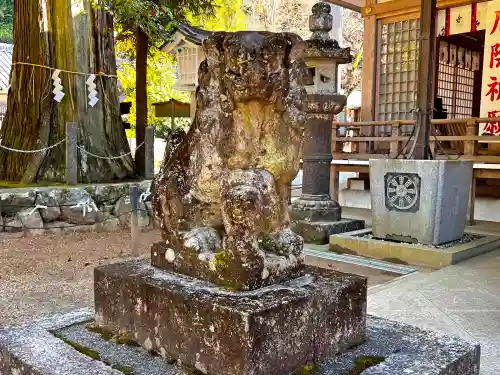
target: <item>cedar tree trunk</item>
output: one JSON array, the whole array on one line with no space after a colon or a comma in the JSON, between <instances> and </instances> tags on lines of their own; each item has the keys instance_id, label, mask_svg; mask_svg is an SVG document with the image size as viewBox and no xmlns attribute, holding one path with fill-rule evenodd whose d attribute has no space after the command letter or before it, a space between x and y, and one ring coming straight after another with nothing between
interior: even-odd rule
<instances>
[{"instance_id":1,"label":"cedar tree trunk","mask_svg":"<svg viewBox=\"0 0 500 375\"><path fill-rule=\"evenodd\" d=\"M120 116L116 78L98 76L96 80L99 102L93 108L88 105L87 76L61 72L62 84L66 95L59 104L53 98L52 70L25 65L14 65L11 74L11 85L8 96L8 110L0 132L3 145L18 149L38 149L54 144L65 137L65 123L75 121L78 125L78 145L88 151L101 156L117 156L130 151ZM88 73L102 72L116 76L116 66L112 17L104 11L93 9L87 0L14 0L14 44L13 61L42 65L60 69ZM24 154L0 150L0 179L28 183L34 181L65 181L65 143L47 152L36 154ZM130 156L115 160L97 159L79 151L78 156L79 183L105 182L136 176L134 161Z\"/></svg>"}]
</instances>

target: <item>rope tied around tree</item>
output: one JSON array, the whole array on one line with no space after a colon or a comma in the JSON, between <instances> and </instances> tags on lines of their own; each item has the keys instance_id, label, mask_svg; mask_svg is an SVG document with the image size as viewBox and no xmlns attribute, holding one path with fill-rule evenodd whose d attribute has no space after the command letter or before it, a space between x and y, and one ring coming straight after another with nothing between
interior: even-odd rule
<instances>
[{"instance_id":1,"label":"rope tied around tree","mask_svg":"<svg viewBox=\"0 0 500 375\"><path fill-rule=\"evenodd\" d=\"M0 139L0 148L8 151L22 153L40 153L48 151L66 142L66 139L63 139L52 145L41 149L29 150L25 150L17 149L5 146L1 144L2 139ZM90 152L86 150L81 146L77 146L79 150L83 153L100 159L111 160L121 159L121 158L132 155L138 150L146 144L143 142L133 150L127 153L121 154L118 156L107 157L95 154Z\"/></svg>"},{"instance_id":2,"label":"rope tied around tree","mask_svg":"<svg viewBox=\"0 0 500 375\"><path fill-rule=\"evenodd\" d=\"M0 140L0 148L9 151L14 152L31 154L34 153L42 153L50 150L60 145L65 142L66 142L66 139L63 139L52 145L41 149L31 150L22 150L9 147L5 146L1 144L2 140L1 138Z\"/></svg>"},{"instance_id":3,"label":"rope tied around tree","mask_svg":"<svg viewBox=\"0 0 500 375\"><path fill-rule=\"evenodd\" d=\"M14 66L19 65L23 65L41 68L46 69L53 71L57 71L64 72L70 74L89 76L96 76L112 78L118 78L118 76L116 75L108 74L104 72L100 71L97 73L89 73L73 71L62 69L60 69L52 67L39 64L30 63L22 62L15 62L11 64Z\"/></svg>"},{"instance_id":4,"label":"rope tied around tree","mask_svg":"<svg viewBox=\"0 0 500 375\"><path fill-rule=\"evenodd\" d=\"M82 146L77 146L80 151L85 154L99 159L108 160L113 160L120 159L133 154L138 150L145 145L145 142L143 142L133 150L127 153L119 155L120 156L104 157L106 156L97 155L85 150Z\"/></svg>"}]
</instances>

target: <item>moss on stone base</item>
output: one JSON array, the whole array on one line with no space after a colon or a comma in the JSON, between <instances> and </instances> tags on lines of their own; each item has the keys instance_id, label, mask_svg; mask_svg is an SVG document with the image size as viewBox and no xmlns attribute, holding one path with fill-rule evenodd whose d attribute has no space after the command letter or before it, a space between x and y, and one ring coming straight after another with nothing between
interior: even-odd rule
<instances>
[{"instance_id":1,"label":"moss on stone base","mask_svg":"<svg viewBox=\"0 0 500 375\"><path fill-rule=\"evenodd\" d=\"M83 354L95 360L101 361L100 360L100 354L96 351L86 347L76 342L75 342L53 332L54 336L61 340L68 345L82 354Z\"/></svg>"},{"instance_id":2,"label":"moss on stone base","mask_svg":"<svg viewBox=\"0 0 500 375\"><path fill-rule=\"evenodd\" d=\"M123 366L115 365L116 366L111 365L112 368L123 373L125 375L134 375L134 372L132 368L127 366Z\"/></svg>"},{"instance_id":3,"label":"moss on stone base","mask_svg":"<svg viewBox=\"0 0 500 375\"><path fill-rule=\"evenodd\" d=\"M123 345L135 347L140 347L140 344L133 340L123 336L121 336L114 338L114 340L118 345Z\"/></svg>"},{"instance_id":4,"label":"moss on stone base","mask_svg":"<svg viewBox=\"0 0 500 375\"><path fill-rule=\"evenodd\" d=\"M91 332L99 334L104 340L109 341L114 337L114 336L113 332L106 330L93 324L88 324L87 326L86 324L86 329Z\"/></svg>"},{"instance_id":5,"label":"moss on stone base","mask_svg":"<svg viewBox=\"0 0 500 375\"><path fill-rule=\"evenodd\" d=\"M125 336L121 336L117 335L110 331L97 326L93 324L87 324L86 329L94 333L98 334L106 341L112 341L119 345L125 345L135 347L140 347L140 345L135 341Z\"/></svg>"},{"instance_id":6,"label":"moss on stone base","mask_svg":"<svg viewBox=\"0 0 500 375\"><path fill-rule=\"evenodd\" d=\"M316 373L318 369L316 365L317 364L311 363L298 368L295 372L295 375L312 375Z\"/></svg>"},{"instance_id":7,"label":"moss on stone base","mask_svg":"<svg viewBox=\"0 0 500 375\"><path fill-rule=\"evenodd\" d=\"M377 365L383 362L386 359L383 357L371 356L368 356L364 357L360 357L356 359L355 363L355 367L352 371L345 375L358 375L362 374L365 370L369 368Z\"/></svg>"}]
</instances>

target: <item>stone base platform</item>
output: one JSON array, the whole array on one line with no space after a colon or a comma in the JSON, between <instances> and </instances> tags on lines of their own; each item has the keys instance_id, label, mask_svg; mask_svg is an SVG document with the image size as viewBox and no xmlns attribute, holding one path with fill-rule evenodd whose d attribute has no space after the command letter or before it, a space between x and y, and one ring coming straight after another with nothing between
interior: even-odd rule
<instances>
[{"instance_id":1,"label":"stone base platform","mask_svg":"<svg viewBox=\"0 0 500 375\"><path fill-rule=\"evenodd\" d=\"M173 358L203 373L218 375L287 375L307 363L339 353L363 342L365 338L366 314L366 278L313 268L307 270L307 275L291 281L247 292L233 292L204 281L160 270L143 261L132 261L99 267L95 271L95 295L96 323L100 328L123 335L137 342L146 349L154 351L166 358Z\"/></svg>"},{"instance_id":2,"label":"stone base platform","mask_svg":"<svg viewBox=\"0 0 500 375\"><path fill-rule=\"evenodd\" d=\"M292 220L291 227L293 231L303 237L305 243L316 244L321 245L328 244L329 239L332 235L355 231L360 230L365 228L365 221L354 219L344 218L337 221L315 222L300 220Z\"/></svg>"},{"instance_id":3,"label":"stone base platform","mask_svg":"<svg viewBox=\"0 0 500 375\"><path fill-rule=\"evenodd\" d=\"M151 353L131 342L95 331L92 312L88 310L50 318L43 322L23 327L0 330L0 374L5 375L134 375L191 375L193 372L177 363L173 363ZM367 316L366 342L359 346L340 355L328 357L322 361L298 369L300 374L330 375L349 375L354 374L387 375L413 374L424 375L479 375L480 346L456 338L440 335L383 319ZM197 342L201 339L193 335L192 340Z\"/></svg>"},{"instance_id":4,"label":"stone base platform","mask_svg":"<svg viewBox=\"0 0 500 375\"><path fill-rule=\"evenodd\" d=\"M330 250L337 253L355 255L381 260L394 263L438 269L452 265L496 249L500 246L500 237L480 235L466 232L464 238L458 241L438 246L425 245L391 241L372 238L372 234L371 229L366 229L343 234L334 235L330 237Z\"/></svg>"}]
</instances>

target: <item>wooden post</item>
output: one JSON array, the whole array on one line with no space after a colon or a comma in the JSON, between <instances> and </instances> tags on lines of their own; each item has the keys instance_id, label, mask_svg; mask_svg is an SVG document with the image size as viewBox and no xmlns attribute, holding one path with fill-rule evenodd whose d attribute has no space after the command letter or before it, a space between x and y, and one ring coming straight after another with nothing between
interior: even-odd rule
<instances>
[{"instance_id":1,"label":"wooden post","mask_svg":"<svg viewBox=\"0 0 500 375\"><path fill-rule=\"evenodd\" d=\"M471 140L473 141L464 141L464 155L470 156L474 156L475 152L475 141ZM477 120L475 119L469 119L467 123L466 131L466 135L469 136L475 136L476 134L476 130Z\"/></svg>"},{"instance_id":2,"label":"wooden post","mask_svg":"<svg viewBox=\"0 0 500 375\"><path fill-rule=\"evenodd\" d=\"M336 138L338 138L338 124L334 123L333 125L332 123L332 150L333 154L337 153L342 152L342 142L338 142L337 143Z\"/></svg>"},{"instance_id":3,"label":"wooden post","mask_svg":"<svg viewBox=\"0 0 500 375\"><path fill-rule=\"evenodd\" d=\"M138 257L139 255L138 241L139 237L138 211L138 204L139 196L138 185L134 184L130 186L131 200L132 211L131 220L131 245L132 247L131 252L133 257Z\"/></svg>"},{"instance_id":4,"label":"wooden post","mask_svg":"<svg viewBox=\"0 0 500 375\"><path fill-rule=\"evenodd\" d=\"M155 166L154 153L155 155L155 149L154 145L155 141L155 136L154 127L147 127L145 135L145 169L144 167L145 173L145 179L150 180L154 178Z\"/></svg>"},{"instance_id":5,"label":"wooden post","mask_svg":"<svg viewBox=\"0 0 500 375\"><path fill-rule=\"evenodd\" d=\"M362 78L363 82L362 99L363 104L360 111L361 121L371 121L375 120L376 86L376 75L377 41L378 32L377 29L377 17L373 14L364 17L364 29L365 31L363 39L363 65ZM372 153L374 150L374 142L360 142L358 148L359 154ZM375 127L362 127L360 130L360 136L365 137L374 135ZM365 8L370 9L372 5L376 5L377 0L365 0Z\"/></svg>"},{"instance_id":6,"label":"wooden post","mask_svg":"<svg viewBox=\"0 0 500 375\"><path fill-rule=\"evenodd\" d=\"M77 125L75 121L66 123L66 183L69 185L76 185L78 182L78 175L77 162L78 158L77 141Z\"/></svg>"},{"instance_id":7,"label":"wooden post","mask_svg":"<svg viewBox=\"0 0 500 375\"><path fill-rule=\"evenodd\" d=\"M433 156L435 160L436 158L437 160L436 147L436 143L437 143L434 137L433 137L429 139L430 151Z\"/></svg>"},{"instance_id":8,"label":"wooden post","mask_svg":"<svg viewBox=\"0 0 500 375\"><path fill-rule=\"evenodd\" d=\"M419 127L419 131L416 135L416 146L414 152L414 158L417 159L429 160L430 136L430 121L433 105L434 73L435 65L436 25L436 0L421 0L420 36L418 77L420 78L418 82L417 100L418 110L417 123Z\"/></svg>"},{"instance_id":9,"label":"wooden post","mask_svg":"<svg viewBox=\"0 0 500 375\"><path fill-rule=\"evenodd\" d=\"M175 131L175 103L172 98L171 107L171 131Z\"/></svg>"},{"instance_id":10,"label":"wooden post","mask_svg":"<svg viewBox=\"0 0 500 375\"><path fill-rule=\"evenodd\" d=\"M400 141L391 141L390 144L390 155L393 159L394 158L398 157L401 151L402 146ZM394 137L400 137L401 135L401 125L399 121L395 121L391 126L391 136Z\"/></svg>"},{"instance_id":11,"label":"wooden post","mask_svg":"<svg viewBox=\"0 0 500 375\"><path fill-rule=\"evenodd\" d=\"M139 26L136 31L136 145L142 144L145 140L145 134L148 122L148 108L147 85L147 67L149 43L149 37ZM145 177L145 150L141 148L136 150L135 157L136 165L140 173L140 175Z\"/></svg>"},{"instance_id":12,"label":"wooden post","mask_svg":"<svg viewBox=\"0 0 500 375\"><path fill-rule=\"evenodd\" d=\"M336 202L340 201L339 200L339 172L338 168L336 164L331 164L330 183L330 195L332 200Z\"/></svg>"}]
</instances>

